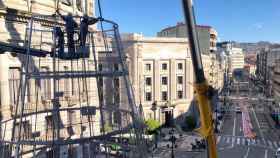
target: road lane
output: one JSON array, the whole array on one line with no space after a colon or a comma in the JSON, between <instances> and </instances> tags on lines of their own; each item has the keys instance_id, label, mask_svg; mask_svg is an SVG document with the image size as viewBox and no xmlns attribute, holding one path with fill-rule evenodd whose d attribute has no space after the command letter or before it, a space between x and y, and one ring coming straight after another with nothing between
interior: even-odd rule
<instances>
[{"instance_id":1,"label":"road lane","mask_svg":"<svg viewBox=\"0 0 280 158\"><path fill-rule=\"evenodd\" d=\"M242 127L243 129L242 124L242 117L241 113L237 113L236 116L236 130L235 135L238 136L243 136L243 132Z\"/></svg>"},{"instance_id":2,"label":"road lane","mask_svg":"<svg viewBox=\"0 0 280 158\"><path fill-rule=\"evenodd\" d=\"M250 108L252 109L252 112L257 125L257 129L259 130L259 135L260 133L261 138L264 138L264 136L261 130L261 128L257 117L256 114L254 107Z\"/></svg>"},{"instance_id":3,"label":"road lane","mask_svg":"<svg viewBox=\"0 0 280 158\"><path fill-rule=\"evenodd\" d=\"M225 135L232 135L233 128L234 122L234 114L231 110L229 114L226 115L229 115L224 117L228 117L224 119L224 121L221 132Z\"/></svg>"}]
</instances>

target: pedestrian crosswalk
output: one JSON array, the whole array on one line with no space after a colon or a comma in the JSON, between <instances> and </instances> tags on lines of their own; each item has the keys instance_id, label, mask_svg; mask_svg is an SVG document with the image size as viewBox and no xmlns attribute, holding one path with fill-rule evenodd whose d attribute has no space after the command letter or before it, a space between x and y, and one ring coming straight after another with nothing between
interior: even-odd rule
<instances>
[{"instance_id":1,"label":"pedestrian crosswalk","mask_svg":"<svg viewBox=\"0 0 280 158\"><path fill-rule=\"evenodd\" d=\"M216 141L218 145L227 144L234 145L238 145L242 146L243 145L258 146L270 148L275 149L280 148L280 141L267 140L263 139L253 139L247 138L240 136L234 136L218 135Z\"/></svg>"}]
</instances>

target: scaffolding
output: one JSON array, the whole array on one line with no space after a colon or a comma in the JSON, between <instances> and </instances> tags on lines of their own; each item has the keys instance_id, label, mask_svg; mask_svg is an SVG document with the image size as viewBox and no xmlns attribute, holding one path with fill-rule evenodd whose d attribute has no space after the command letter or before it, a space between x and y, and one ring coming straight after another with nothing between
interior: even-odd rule
<instances>
[{"instance_id":1,"label":"scaffolding","mask_svg":"<svg viewBox=\"0 0 280 158\"><path fill-rule=\"evenodd\" d=\"M59 22L63 21L58 16L32 15L28 22L23 46L15 46L8 43L0 43L2 51L13 51L22 60L20 72L20 77L19 88L17 92L16 104L11 107L11 118L2 120L1 125L0 157L66 157L97 157L102 154L108 157L143 157L147 153L142 121L137 105L136 107L132 86L129 79L127 59L124 53L117 24L109 20L103 19L98 19L97 26L101 26L101 29L92 29L86 35L86 40L84 44L81 44L81 33L78 26L74 31L74 45L73 49L65 48L70 43L64 42L64 39L68 39L65 26ZM43 19L54 21L59 21L53 26L44 27L38 26L37 21ZM74 16L74 21L80 21L84 17ZM63 36L58 36L57 32L59 28ZM47 70L44 64L51 65ZM63 39L63 46L60 44Z\"/></svg>"}]
</instances>

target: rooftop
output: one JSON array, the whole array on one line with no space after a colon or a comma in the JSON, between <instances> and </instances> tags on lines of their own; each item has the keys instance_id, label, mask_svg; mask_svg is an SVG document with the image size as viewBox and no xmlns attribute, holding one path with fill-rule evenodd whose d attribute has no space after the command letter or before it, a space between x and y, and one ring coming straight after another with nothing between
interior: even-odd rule
<instances>
[{"instance_id":1,"label":"rooftop","mask_svg":"<svg viewBox=\"0 0 280 158\"><path fill-rule=\"evenodd\" d=\"M186 24L182 22L178 22L175 26L171 26L163 29L160 31L164 31L168 30L181 26L185 25ZM199 28L211 29L213 27L206 25L195 25Z\"/></svg>"}]
</instances>

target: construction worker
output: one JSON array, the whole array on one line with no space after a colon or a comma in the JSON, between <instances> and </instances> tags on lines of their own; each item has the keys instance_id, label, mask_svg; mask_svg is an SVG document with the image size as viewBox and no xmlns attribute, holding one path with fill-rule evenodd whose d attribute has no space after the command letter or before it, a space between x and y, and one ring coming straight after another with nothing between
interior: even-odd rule
<instances>
[{"instance_id":1,"label":"construction worker","mask_svg":"<svg viewBox=\"0 0 280 158\"><path fill-rule=\"evenodd\" d=\"M64 34L60 27L54 27L55 36L57 40L58 55L59 57L63 56L64 52Z\"/></svg>"},{"instance_id":2,"label":"construction worker","mask_svg":"<svg viewBox=\"0 0 280 158\"><path fill-rule=\"evenodd\" d=\"M65 24L67 36L68 52L68 53L73 54L75 53L75 49L74 36L74 32L75 30L78 26L74 19L73 18L72 14L70 13L69 13L66 15L62 15L59 11L58 9L57 11L58 15L65 21Z\"/></svg>"},{"instance_id":3,"label":"construction worker","mask_svg":"<svg viewBox=\"0 0 280 158\"><path fill-rule=\"evenodd\" d=\"M80 26L80 46L84 47L86 42L86 39L88 31L88 26L91 25L92 25L98 22L99 19L97 18L90 18L85 14L82 18Z\"/></svg>"}]
</instances>

